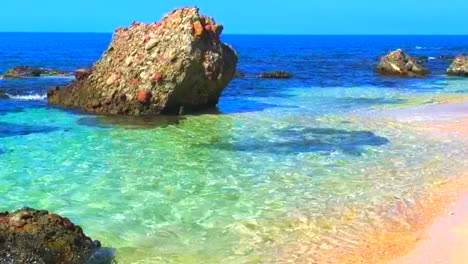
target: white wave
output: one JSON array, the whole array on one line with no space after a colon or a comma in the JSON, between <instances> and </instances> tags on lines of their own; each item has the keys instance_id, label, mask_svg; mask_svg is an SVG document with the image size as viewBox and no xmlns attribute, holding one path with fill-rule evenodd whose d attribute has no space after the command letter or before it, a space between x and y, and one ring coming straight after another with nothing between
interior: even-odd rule
<instances>
[{"instance_id":1,"label":"white wave","mask_svg":"<svg viewBox=\"0 0 468 264\"><path fill-rule=\"evenodd\" d=\"M425 49L426 48L419 46L414 47L419 50L421 49Z\"/></svg>"},{"instance_id":2,"label":"white wave","mask_svg":"<svg viewBox=\"0 0 468 264\"><path fill-rule=\"evenodd\" d=\"M14 95L6 94L10 99L17 100L44 100L48 97L44 94L39 94L21 95Z\"/></svg>"},{"instance_id":3,"label":"white wave","mask_svg":"<svg viewBox=\"0 0 468 264\"><path fill-rule=\"evenodd\" d=\"M437 58L433 57L428 57L429 60L435 60Z\"/></svg>"}]
</instances>

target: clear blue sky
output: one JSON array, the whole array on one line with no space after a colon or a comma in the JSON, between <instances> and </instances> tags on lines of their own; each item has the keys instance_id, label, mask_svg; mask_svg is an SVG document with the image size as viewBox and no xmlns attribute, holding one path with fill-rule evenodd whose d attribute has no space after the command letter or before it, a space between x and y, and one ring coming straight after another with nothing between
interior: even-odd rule
<instances>
[{"instance_id":1,"label":"clear blue sky","mask_svg":"<svg viewBox=\"0 0 468 264\"><path fill-rule=\"evenodd\" d=\"M468 34L468 0L288 0L284 1L274 0L194 0L190 1L178 0L81 0L77 1L59 0L24 0L20 1L6 0L0 4L0 32L112 32L115 27L128 25L134 20L145 22L153 22L158 20L166 13L177 7L186 6L197 6L201 8L202 13L215 17L218 22L225 25L225 33L246 34Z\"/></svg>"}]
</instances>

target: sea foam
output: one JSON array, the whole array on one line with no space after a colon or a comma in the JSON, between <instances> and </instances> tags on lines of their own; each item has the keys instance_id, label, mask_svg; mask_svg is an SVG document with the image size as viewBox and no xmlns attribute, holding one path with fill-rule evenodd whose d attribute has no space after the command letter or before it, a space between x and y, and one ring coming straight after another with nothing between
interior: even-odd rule
<instances>
[{"instance_id":1,"label":"sea foam","mask_svg":"<svg viewBox=\"0 0 468 264\"><path fill-rule=\"evenodd\" d=\"M19 100L25 100L23 101L32 100L44 100L48 97L44 94L39 94L21 95L14 95L6 94L10 99Z\"/></svg>"}]
</instances>

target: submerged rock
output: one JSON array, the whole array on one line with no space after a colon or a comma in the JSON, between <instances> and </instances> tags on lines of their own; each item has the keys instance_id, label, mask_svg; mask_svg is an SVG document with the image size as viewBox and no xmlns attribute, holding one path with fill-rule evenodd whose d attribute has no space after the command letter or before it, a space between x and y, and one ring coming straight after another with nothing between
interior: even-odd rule
<instances>
[{"instance_id":1,"label":"submerged rock","mask_svg":"<svg viewBox=\"0 0 468 264\"><path fill-rule=\"evenodd\" d=\"M46 77L63 76L67 76L72 74L69 72L58 70L56 69L46 68L27 66L18 66L7 71L4 75L0 76L0 79L16 79L32 77Z\"/></svg>"},{"instance_id":2,"label":"submerged rock","mask_svg":"<svg viewBox=\"0 0 468 264\"><path fill-rule=\"evenodd\" d=\"M379 65L378 64L376 72L385 75L391 75L400 76L415 77L427 75L429 71L418 63L416 59L407 55L407 54L400 49L389 53L388 55L381 57Z\"/></svg>"},{"instance_id":3,"label":"submerged rock","mask_svg":"<svg viewBox=\"0 0 468 264\"><path fill-rule=\"evenodd\" d=\"M152 115L153 114L179 113L181 108L188 110L196 110L216 106L223 90L234 77L236 71L237 55L231 47L221 42L220 37L224 26L216 24L212 18L199 14L198 8L184 8L176 10L165 16L161 22L146 24L134 22L129 28L118 28L115 33L112 42L103 56L94 66L91 70L81 72L76 74L76 81L70 85L61 89L49 91L48 96L49 102L71 107L79 107L91 112L101 114Z\"/></svg>"},{"instance_id":4,"label":"submerged rock","mask_svg":"<svg viewBox=\"0 0 468 264\"><path fill-rule=\"evenodd\" d=\"M457 76L464 76L468 77L468 56L462 55L460 55L456 57L451 65L447 70L447 74Z\"/></svg>"},{"instance_id":5,"label":"submerged rock","mask_svg":"<svg viewBox=\"0 0 468 264\"><path fill-rule=\"evenodd\" d=\"M247 77L245 76L247 75L243 72L238 70L238 71L235 72L235 78L240 79Z\"/></svg>"},{"instance_id":6,"label":"submerged rock","mask_svg":"<svg viewBox=\"0 0 468 264\"><path fill-rule=\"evenodd\" d=\"M289 79L293 77L293 75L285 71L276 71L272 72L269 72L263 73L259 75L259 78L272 79Z\"/></svg>"},{"instance_id":7,"label":"submerged rock","mask_svg":"<svg viewBox=\"0 0 468 264\"><path fill-rule=\"evenodd\" d=\"M0 214L0 263L25 263L52 264L56 263L67 264L82 264L89 260L95 251L100 250L100 245L99 241L93 241L85 235L80 227L75 225L68 219L54 214L50 214L46 211L41 211L28 208L23 209L12 213L5 212Z\"/></svg>"}]
</instances>

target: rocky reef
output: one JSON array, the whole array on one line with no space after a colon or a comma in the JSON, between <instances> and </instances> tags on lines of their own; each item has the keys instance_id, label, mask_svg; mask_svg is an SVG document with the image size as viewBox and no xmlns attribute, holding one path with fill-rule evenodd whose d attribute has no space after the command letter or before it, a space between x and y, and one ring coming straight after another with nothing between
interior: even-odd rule
<instances>
[{"instance_id":1,"label":"rocky reef","mask_svg":"<svg viewBox=\"0 0 468 264\"><path fill-rule=\"evenodd\" d=\"M49 77L66 76L70 76L73 74L70 72L64 71L56 69L46 68L27 66L19 66L8 70L4 75L0 76L0 79L18 79L22 78L41 77Z\"/></svg>"},{"instance_id":2,"label":"rocky reef","mask_svg":"<svg viewBox=\"0 0 468 264\"><path fill-rule=\"evenodd\" d=\"M426 75L429 73L429 70L420 65L415 58L408 56L405 52L399 49L391 52L385 56L381 57L381 58L376 70L378 74L411 77L418 77Z\"/></svg>"},{"instance_id":3,"label":"rocky reef","mask_svg":"<svg viewBox=\"0 0 468 264\"><path fill-rule=\"evenodd\" d=\"M293 77L292 74L289 73L285 71L272 71L274 72L269 72L263 73L259 75L259 78L268 79L289 79Z\"/></svg>"},{"instance_id":4,"label":"rocky reef","mask_svg":"<svg viewBox=\"0 0 468 264\"><path fill-rule=\"evenodd\" d=\"M64 264L82 264L87 262L100 247L99 241L93 241L85 235L80 227L73 224L69 219L41 210L36 210L29 208L24 209L11 213L5 212L0 214L0 263L26 263L49 264L59 263Z\"/></svg>"},{"instance_id":5,"label":"rocky reef","mask_svg":"<svg viewBox=\"0 0 468 264\"><path fill-rule=\"evenodd\" d=\"M468 56L462 55L456 56L451 65L447 70L447 74L449 75L460 76L464 76L468 77Z\"/></svg>"},{"instance_id":6,"label":"rocky reef","mask_svg":"<svg viewBox=\"0 0 468 264\"><path fill-rule=\"evenodd\" d=\"M90 70L81 70L76 73L76 80L69 86L48 91L48 99L50 103L71 107L79 107L90 112L100 114L148 115L163 114L171 114L212 107L216 105L223 90L235 76L237 61L237 56L233 48L221 42L220 37L224 27L216 23L214 19L200 14L198 8L181 8L174 11L164 17L161 22L146 24L135 22L128 28L118 28L109 47L100 60Z\"/></svg>"}]
</instances>

